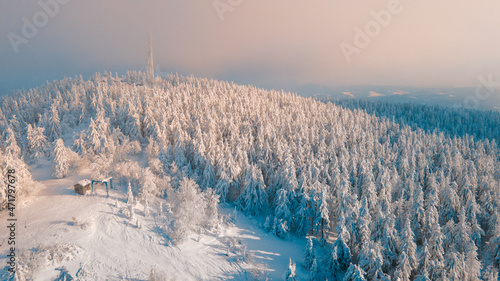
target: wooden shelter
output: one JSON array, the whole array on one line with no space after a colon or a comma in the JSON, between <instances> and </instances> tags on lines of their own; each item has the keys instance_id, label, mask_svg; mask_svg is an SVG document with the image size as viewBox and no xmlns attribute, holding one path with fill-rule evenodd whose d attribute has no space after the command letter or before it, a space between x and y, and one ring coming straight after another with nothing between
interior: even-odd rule
<instances>
[{"instance_id":1,"label":"wooden shelter","mask_svg":"<svg viewBox=\"0 0 500 281\"><path fill-rule=\"evenodd\" d=\"M77 183L74 186L75 193L77 193L81 195L85 195L86 192L92 190L92 183L90 180L84 179L82 180L81 180Z\"/></svg>"}]
</instances>

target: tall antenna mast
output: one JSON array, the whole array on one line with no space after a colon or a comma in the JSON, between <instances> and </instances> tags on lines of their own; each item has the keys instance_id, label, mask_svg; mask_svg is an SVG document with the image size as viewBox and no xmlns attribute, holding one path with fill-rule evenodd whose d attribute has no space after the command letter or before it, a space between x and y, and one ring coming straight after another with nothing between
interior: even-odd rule
<instances>
[{"instance_id":1,"label":"tall antenna mast","mask_svg":"<svg viewBox=\"0 0 500 281\"><path fill-rule=\"evenodd\" d=\"M149 39L148 56L148 62L147 67L148 65L148 71L147 76L148 74L148 80L152 81L154 78L154 70L153 55L152 34L150 31L148 34Z\"/></svg>"}]
</instances>

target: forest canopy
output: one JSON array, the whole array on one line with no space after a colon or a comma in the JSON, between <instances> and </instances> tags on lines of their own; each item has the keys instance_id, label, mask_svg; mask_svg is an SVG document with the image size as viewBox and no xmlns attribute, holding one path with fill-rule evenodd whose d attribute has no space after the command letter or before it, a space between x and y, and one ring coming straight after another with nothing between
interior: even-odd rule
<instances>
[{"instance_id":1,"label":"forest canopy","mask_svg":"<svg viewBox=\"0 0 500 281\"><path fill-rule=\"evenodd\" d=\"M435 280L442 278L468 280L494 280L500 265L500 157L498 143L498 126L474 127L471 122L457 122L453 120L482 120L496 124L490 112L470 112L442 108L441 116L447 116L448 120L440 123L441 130L422 129L417 124L427 124L437 118L427 106L409 108L403 104L337 105L278 91L271 91L207 79L172 75L150 80L145 73L131 72L122 77L106 73L96 75L86 81L81 78L70 78L4 98L0 107L1 148L0 159L4 170L15 162L23 179L19 187L26 193L36 192L28 165L50 161L55 179L89 165L101 177L113 176L123 188L130 186L131 195L143 200L170 199L175 220L171 222L172 236L181 240L187 232L218 225L217 202L233 204L249 216L265 219L264 228L283 239L291 235L316 237L322 244L333 239L331 254L323 261L310 260L309 269L314 271L313 263L329 265L324 273L331 279L365 277L370 280L389 278ZM413 114L420 122L410 124L398 121ZM4 207L6 201L5 186L0 187L0 202ZM378 108L390 108L377 115Z\"/></svg>"}]
</instances>

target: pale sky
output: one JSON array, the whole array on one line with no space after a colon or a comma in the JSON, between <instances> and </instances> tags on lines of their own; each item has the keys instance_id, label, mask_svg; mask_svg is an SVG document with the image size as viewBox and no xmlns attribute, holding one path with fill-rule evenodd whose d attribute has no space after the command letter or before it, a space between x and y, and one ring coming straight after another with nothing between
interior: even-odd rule
<instances>
[{"instance_id":1,"label":"pale sky","mask_svg":"<svg viewBox=\"0 0 500 281\"><path fill-rule=\"evenodd\" d=\"M309 84L327 86L350 85L399 85L421 87L475 87L478 83L477 76L493 74L500 82L500 1L493 0L275 0L13 0L0 0L0 90L27 88L69 76L82 74L86 77L96 72L109 71L123 73L127 70L142 70L146 64L147 32L152 31L154 39L154 58L161 71L195 75L278 89ZM357 51L349 56L349 63L341 48L342 43ZM355 42L356 35L369 38L360 45ZM375 14L391 16L378 23ZM367 28L370 35L359 35L356 30L362 30L365 34ZM33 24L38 29L35 33L28 26Z\"/></svg>"}]
</instances>

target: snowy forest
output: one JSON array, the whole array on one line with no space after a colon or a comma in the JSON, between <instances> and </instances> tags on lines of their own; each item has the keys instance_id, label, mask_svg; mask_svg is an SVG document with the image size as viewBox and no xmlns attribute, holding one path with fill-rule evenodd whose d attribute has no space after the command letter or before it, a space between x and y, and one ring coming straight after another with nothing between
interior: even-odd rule
<instances>
[{"instance_id":1,"label":"snowy forest","mask_svg":"<svg viewBox=\"0 0 500 281\"><path fill-rule=\"evenodd\" d=\"M380 101L375 102L366 100L354 99L339 99L323 98L322 101L336 104L349 109L357 109L364 110L368 113L380 117L385 117L401 125L408 125L414 130L421 129L427 132L441 131L447 136L458 136L463 137L467 135L474 137L477 140L500 140L500 112L491 110L487 111L459 108L451 108L435 105L426 105L415 103L395 103Z\"/></svg>"},{"instance_id":2,"label":"snowy forest","mask_svg":"<svg viewBox=\"0 0 500 281\"><path fill-rule=\"evenodd\" d=\"M362 102L358 101L321 101L279 91L272 91L215 80L175 75L151 78L144 72L130 72L125 75L97 74L87 80L80 77L66 79L3 98L0 107L0 161L3 175L8 167L16 167L20 188L24 194L36 193L36 185L29 167L51 164L53 178L63 178L88 166L101 178L111 177L133 198L152 204L159 198L166 200L171 219L162 221L169 236L175 243L182 243L188 233L219 227L222 222L218 204L230 205L261 222L262 228L285 241L292 236L309 238L302 260L291 261L286 280L297 280L293 272L298 265L310 272L310 280L499 280L500 252L500 113L418 105ZM6 207L6 182L0 182L0 210Z\"/></svg>"}]
</instances>

